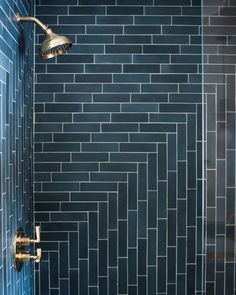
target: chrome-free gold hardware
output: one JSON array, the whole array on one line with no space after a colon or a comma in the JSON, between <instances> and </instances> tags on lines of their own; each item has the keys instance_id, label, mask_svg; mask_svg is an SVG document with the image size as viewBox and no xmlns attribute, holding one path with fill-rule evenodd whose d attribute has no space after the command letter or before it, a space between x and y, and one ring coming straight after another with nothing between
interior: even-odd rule
<instances>
[{"instance_id":1,"label":"chrome-free gold hardware","mask_svg":"<svg viewBox=\"0 0 236 295\"><path fill-rule=\"evenodd\" d=\"M23 17L18 14L17 13L16 18L15 18L17 22L32 22L39 26L41 28L45 35L45 39L40 48L39 49L39 54L42 59L48 59L54 57L55 57L66 52L72 45L71 41L65 36L61 36L54 33L52 31L48 26L44 25L41 21L34 17Z\"/></svg>"},{"instance_id":2,"label":"chrome-free gold hardware","mask_svg":"<svg viewBox=\"0 0 236 295\"><path fill-rule=\"evenodd\" d=\"M41 250L39 247L36 251L37 255L36 256L32 255L31 254L27 252L28 253L16 253L15 255L15 259L20 261L24 261L22 262L33 260L38 263L39 261L40 263L41 257Z\"/></svg>"},{"instance_id":3,"label":"chrome-free gold hardware","mask_svg":"<svg viewBox=\"0 0 236 295\"><path fill-rule=\"evenodd\" d=\"M31 244L39 243L40 241L40 226L36 226L35 229L35 239L30 238L26 236L22 227L17 229L15 237L13 243L13 255L14 265L17 271L20 272L23 266L23 263L31 260L36 262L40 262L42 252L40 248L39 247L36 251L36 255L32 255L28 252L26 251L26 247L30 245Z\"/></svg>"},{"instance_id":4,"label":"chrome-free gold hardware","mask_svg":"<svg viewBox=\"0 0 236 295\"><path fill-rule=\"evenodd\" d=\"M31 244L32 243L39 243L40 241L40 226L35 226L35 234L36 238L34 239L28 238L30 237L20 235L16 237L16 243L19 245L23 246L27 246Z\"/></svg>"}]
</instances>

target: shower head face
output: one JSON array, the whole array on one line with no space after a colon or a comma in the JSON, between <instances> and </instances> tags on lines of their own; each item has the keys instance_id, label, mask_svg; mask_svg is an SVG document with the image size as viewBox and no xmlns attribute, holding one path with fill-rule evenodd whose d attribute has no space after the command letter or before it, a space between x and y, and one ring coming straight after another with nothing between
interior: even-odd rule
<instances>
[{"instance_id":1,"label":"shower head face","mask_svg":"<svg viewBox=\"0 0 236 295\"><path fill-rule=\"evenodd\" d=\"M46 34L46 38L42 44L39 50L39 54L42 59L47 59L55 57L66 52L72 45L72 44L68 38L64 36L60 36L56 34L55 34L49 29L48 29Z\"/></svg>"}]
</instances>

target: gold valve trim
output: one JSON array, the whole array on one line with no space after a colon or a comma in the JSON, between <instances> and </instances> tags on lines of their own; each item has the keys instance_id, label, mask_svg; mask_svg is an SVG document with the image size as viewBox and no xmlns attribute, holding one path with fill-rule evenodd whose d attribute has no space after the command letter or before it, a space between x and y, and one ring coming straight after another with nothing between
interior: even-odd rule
<instances>
[{"instance_id":1,"label":"gold valve trim","mask_svg":"<svg viewBox=\"0 0 236 295\"><path fill-rule=\"evenodd\" d=\"M37 248L36 253L36 255L32 255L28 252L26 251L26 247L33 243L39 243L40 241L40 228L41 227L37 226L35 228L36 238L32 239L26 236L22 227L18 228L15 235L13 243L13 257L15 269L19 272L20 272L23 266L24 262L30 261L34 261L38 263L40 262L42 252L40 248Z\"/></svg>"}]
</instances>

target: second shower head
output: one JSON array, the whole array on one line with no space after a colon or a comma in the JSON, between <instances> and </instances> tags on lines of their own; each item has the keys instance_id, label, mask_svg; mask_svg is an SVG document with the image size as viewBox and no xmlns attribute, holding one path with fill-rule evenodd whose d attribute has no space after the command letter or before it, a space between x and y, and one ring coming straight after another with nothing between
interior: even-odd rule
<instances>
[{"instance_id":1,"label":"second shower head","mask_svg":"<svg viewBox=\"0 0 236 295\"><path fill-rule=\"evenodd\" d=\"M54 33L53 33L51 29L46 26L40 21L36 18L34 17L21 17L18 13L16 16L16 21L19 22L33 22L39 26L43 31L45 35L45 39L39 49L39 54L42 59L47 59L58 56L59 55L66 52L72 45L71 41L65 36L61 36Z\"/></svg>"}]
</instances>

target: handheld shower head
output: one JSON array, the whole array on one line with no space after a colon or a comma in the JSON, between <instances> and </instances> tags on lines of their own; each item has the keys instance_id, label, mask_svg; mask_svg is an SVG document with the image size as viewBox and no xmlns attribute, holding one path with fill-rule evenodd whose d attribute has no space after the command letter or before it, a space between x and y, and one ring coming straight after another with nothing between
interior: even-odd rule
<instances>
[{"instance_id":1,"label":"handheld shower head","mask_svg":"<svg viewBox=\"0 0 236 295\"><path fill-rule=\"evenodd\" d=\"M40 21L36 18L32 17L22 17L17 14L16 17L16 21L19 22L25 22L30 21L28 22L33 22L39 26L43 31L45 35L45 39L40 48L39 49L39 54L42 59L47 59L58 56L59 55L66 52L72 45L71 41L66 37L64 36L60 36L52 32L52 30L46 26Z\"/></svg>"}]
</instances>

